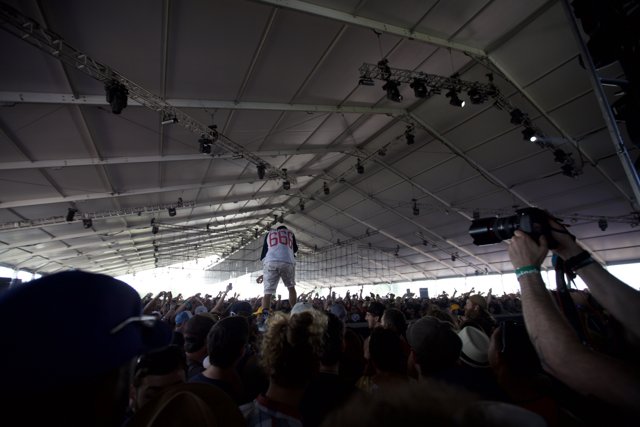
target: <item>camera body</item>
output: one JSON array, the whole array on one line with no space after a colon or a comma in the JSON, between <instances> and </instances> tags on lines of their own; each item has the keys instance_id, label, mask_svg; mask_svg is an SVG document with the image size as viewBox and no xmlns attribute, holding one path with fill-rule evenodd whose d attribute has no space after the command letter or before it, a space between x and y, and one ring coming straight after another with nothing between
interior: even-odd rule
<instances>
[{"instance_id":1,"label":"camera body","mask_svg":"<svg viewBox=\"0 0 640 427\"><path fill-rule=\"evenodd\" d=\"M550 249L556 248L558 245L557 241L552 237L549 222L550 217L548 213L538 208L529 207L517 210L515 215L504 217L490 217L477 219L473 220L469 229L469 233L472 238L475 245L480 246L498 243L504 240L512 238L516 230L521 230L538 242L540 236L545 236Z\"/></svg>"}]
</instances>

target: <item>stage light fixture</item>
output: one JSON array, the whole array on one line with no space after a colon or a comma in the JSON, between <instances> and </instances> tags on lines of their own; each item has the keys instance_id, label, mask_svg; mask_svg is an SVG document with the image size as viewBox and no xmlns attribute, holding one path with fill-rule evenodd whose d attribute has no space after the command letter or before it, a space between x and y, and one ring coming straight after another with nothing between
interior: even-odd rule
<instances>
[{"instance_id":1,"label":"stage light fixture","mask_svg":"<svg viewBox=\"0 0 640 427\"><path fill-rule=\"evenodd\" d=\"M515 125L519 125L523 123L524 121L524 115L521 110L516 108L510 112L510 116L511 116L510 122Z\"/></svg>"},{"instance_id":2,"label":"stage light fixture","mask_svg":"<svg viewBox=\"0 0 640 427\"><path fill-rule=\"evenodd\" d=\"M385 80L389 79L391 75L391 70L388 64L388 59L384 59L380 60L377 64L378 67L380 71L382 79Z\"/></svg>"},{"instance_id":3,"label":"stage light fixture","mask_svg":"<svg viewBox=\"0 0 640 427\"><path fill-rule=\"evenodd\" d=\"M127 96L129 92L126 87L122 84L115 80L111 80L110 82L105 83L106 99L110 105L113 113L116 114L120 114L123 109L127 107Z\"/></svg>"},{"instance_id":4,"label":"stage light fixture","mask_svg":"<svg viewBox=\"0 0 640 427\"><path fill-rule=\"evenodd\" d=\"M68 222L72 222L74 219L75 215L78 211L77 209L73 208L68 208L68 211L66 217L66 221Z\"/></svg>"},{"instance_id":5,"label":"stage light fixture","mask_svg":"<svg viewBox=\"0 0 640 427\"><path fill-rule=\"evenodd\" d=\"M208 128L212 131L211 136L211 141L212 143L218 140L219 138L219 133L217 130L217 125L213 124L214 125L209 125Z\"/></svg>"},{"instance_id":6,"label":"stage light fixture","mask_svg":"<svg viewBox=\"0 0 640 427\"><path fill-rule=\"evenodd\" d=\"M81 221L83 222L83 227L86 229L88 229L92 227L92 219L90 218L85 218Z\"/></svg>"},{"instance_id":7,"label":"stage light fixture","mask_svg":"<svg viewBox=\"0 0 640 427\"><path fill-rule=\"evenodd\" d=\"M458 92L454 89L450 89L445 96L451 99L449 103L454 106L462 108L465 106L465 101L461 100L458 96Z\"/></svg>"},{"instance_id":8,"label":"stage light fixture","mask_svg":"<svg viewBox=\"0 0 640 427\"><path fill-rule=\"evenodd\" d=\"M560 163L564 163L567 159L567 153L566 153L561 149L555 149L553 153L554 157L554 161Z\"/></svg>"},{"instance_id":9,"label":"stage light fixture","mask_svg":"<svg viewBox=\"0 0 640 427\"><path fill-rule=\"evenodd\" d=\"M266 166L263 164L261 163L257 165L257 171L259 180L260 179L264 179L266 170Z\"/></svg>"},{"instance_id":10,"label":"stage light fixture","mask_svg":"<svg viewBox=\"0 0 640 427\"><path fill-rule=\"evenodd\" d=\"M417 201L416 199L412 199L413 203L413 214L414 216L418 216L420 213L419 209L417 205Z\"/></svg>"},{"instance_id":11,"label":"stage light fixture","mask_svg":"<svg viewBox=\"0 0 640 427\"><path fill-rule=\"evenodd\" d=\"M386 92L386 97L390 100L396 102L400 102L403 100L403 96L400 93L398 87L399 86L398 82L387 80L383 88Z\"/></svg>"},{"instance_id":12,"label":"stage light fixture","mask_svg":"<svg viewBox=\"0 0 640 427\"><path fill-rule=\"evenodd\" d=\"M323 187L323 191L325 195L329 195L330 193L330 189L327 184L328 183L324 182Z\"/></svg>"},{"instance_id":13,"label":"stage light fixture","mask_svg":"<svg viewBox=\"0 0 640 427\"><path fill-rule=\"evenodd\" d=\"M428 90L424 80L416 78L410 83L410 87L414 90L414 93L415 97L420 98L426 98L428 94Z\"/></svg>"},{"instance_id":14,"label":"stage light fixture","mask_svg":"<svg viewBox=\"0 0 640 427\"><path fill-rule=\"evenodd\" d=\"M364 167L361 163L359 158L357 161L356 168L356 170L358 174L363 174L364 172Z\"/></svg>"},{"instance_id":15,"label":"stage light fixture","mask_svg":"<svg viewBox=\"0 0 640 427\"><path fill-rule=\"evenodd\" d=\"M608 222L605 218L602 218L598 221L598 225L601 231L606 231L606 230L608 227Z\"/></svg>"},{"instance_id":16,"label":"stage light fixture","mask_svg":"<svg viewBox=\"0 0 640 427\"><path fill-rule=\"evenodd\" d=\"M358 84L364 86L374 86L375 84L374 80L370 77L366 76L361 76L359 80Z\"/></svg>"},{"instance_id":17,"label":"stage light fixture","mask_svg":"<svg viewBox=\"0 0 640 427\"><path fill-rule=\"evenodd\" d=\"M156 235L159 231L159 227L158 226L154 224L153 226L152 224L152 234Z\"/></svg>"},{"instance_id":18,"label":"stage light fixture","mask_svg":"<svg viewBox=\"0 0 640 427\"><path fill-rule=\"evenodd\" d=\"M303 201L301 200L300 199L299 208L301 212L305 210L305 205Z\"/></svg>"},{"instance_id":19,"label":"stage light fixture","mask_svg":"<svg viewBox=\"0 0 640 427\"><path fill-rule=\"evenodd\" d=\"M291 186L291 184L289 180L288 179L287 170L286 168L282 168L282 170L284 174L283 189L286 191L290 190Z\"/></svg>"},{"instance_id":20,"label":"stage light fixture","mask_svg":"<svg viewBox=\"0 0 640 427\"><path fill-rule=\"evenodd\" d=\"M172 217L176 216L176 209L175 207L171 207L167 209L169 216Z\"/></svg>"},{"instance_id":21,"label":"stage light fixture","mask_svg":"<svg viewBox=\"0 0 640 427\"><path fill-rule=\"evenodd\" d=\"M531 142L535 142L538 138L536 134L536 131L532 128L527 126L522 132L523 138L523 139Z\"/></svg>"},{"instance_id":22,"label":"stage light fixture","mask_svg":"<svg viewBox=\"0 0 640 427\"><path fill-rule=\"evenodd\" d=\"M257 238L258 238L259 234L259 230L258 228L254 228L254 237Z\"/></svg>"},{"instance_id":23,"label":"stage light fixture","mask_svg":"<svg viewBox=\"0 0 640 427\"><path fill-rule=\"evenodd\" d=\"M178 123L178 119L174 116L165 116L161 122L162 125L166 125L171 124Z\"/></svg>"},{"instance_id":24,"label":"stage light fixture","mask_svg":"<svg viewBox=\"0 0 640 427\"><path fill-rule=\"evenodd\" d=\"M413 127L411 126L407 126L407 128L405 131L405 137L407 145L411 145L415 143L415 135L411 132L413 131Z\"/></svg>"},{"instance_id":25,"label":"stage light fixture","mask_svg":"<svg viewBox=\"0 0 640 427\"><path fill-rule=\"evenodd\" d=\"M481 104L485 102L486 102L487 98L485 94L477 88L473 87L467 92L467 96L468 96L471 103L474 104Z\"/></svg>"},{"instance_id":26,"label":"stage light fixture","mask_svg":"<svg viewBox=\"0 0 640 427\"><path fill-rule=\"evenodd\" d=\"M211 154L212 148L212 141L203 134L199 140L198 141L200 145L199 151L203 154Z\"/></svg>"}]
</instances>

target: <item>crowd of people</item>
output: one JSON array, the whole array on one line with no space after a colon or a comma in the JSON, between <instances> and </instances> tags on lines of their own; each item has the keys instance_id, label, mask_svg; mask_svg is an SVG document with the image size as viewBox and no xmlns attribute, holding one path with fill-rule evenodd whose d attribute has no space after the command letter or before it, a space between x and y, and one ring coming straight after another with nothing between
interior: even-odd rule
<instances>
[{"instance_id":1,"label":"crowd of people","mask_svg":"<svg viewBox=\"0 0 640 427\"><path fill-rule=\"evenodd\" d=\"M364 426L375 425L540 426L631 424L640 410L640 376L637 365L640 333L639 292L614 278L581 248L563 226L550 220L553 237L560 243L553 252L589 286L587 292L571 292L570 298L578 323L567 322L567 302L545 288L539 269L549 250L544 236L537 241L517 230L508 249L521 289L520 293L502 296L455 292L428 299L411 295L363 295L362 291L339 296L330 291L324 298L313 292L296 294L294 278L290 276L288 299L271 298L278 282L268 278L269 296L240 300L230 285L216 296L198 294L186 297L165 292L141 298L129 285L108 276L78 271L58 273L21 285L0 296L1 341L5 344L0 352L0 404L4 418L18 425L179 426Z\"/></svg>"}]
</instances>

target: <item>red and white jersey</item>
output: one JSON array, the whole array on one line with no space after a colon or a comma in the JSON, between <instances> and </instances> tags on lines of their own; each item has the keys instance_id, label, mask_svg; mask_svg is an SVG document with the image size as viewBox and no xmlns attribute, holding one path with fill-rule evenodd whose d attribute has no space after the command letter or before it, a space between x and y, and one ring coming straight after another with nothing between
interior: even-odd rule
<instances>
[{"instance_id":1,"label":"red and white jersey","mask_svg":"<svg viewBox=\"0 0 640 427\"><path fill-rule=\"evenodd\" d=\"M294 233L287 229L270 230L265 237L261 259L265 262L270 262L275 261L295 264L295 259L294 255L298 249Z\"/></svg>"}]
</instances>

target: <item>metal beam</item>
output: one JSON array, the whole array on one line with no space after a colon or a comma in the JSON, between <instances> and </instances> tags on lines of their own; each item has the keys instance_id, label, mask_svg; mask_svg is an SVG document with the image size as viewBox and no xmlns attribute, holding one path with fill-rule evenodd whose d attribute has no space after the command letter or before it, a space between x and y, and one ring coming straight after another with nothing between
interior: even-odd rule
<instances>
[{"instance_id":1,"label":"metal beam","mask_svg":"<svg viewBox=\"0 0 640 427\"><path fill-rule=\"evenodd\" d=\"M48 243L56 241L72 240L78 238L82 238L94 236L97 234L106 234L123 231L123 227L114 227L106 229L102 229L97 233L93 231L86 231L39 239L23 240L0 247L3 251L18 248L22 248L34 245ZM168 223L178 225L182 223L187 223L193 220L195 221L207 218L211 219L240 214L247 212L263 210L272 210L282 207L278 204L272 205L264 205L256 207L251 207L205 214L195 216L192 218L175 218L163 219L160 223ZM149 223L129 227L130 230L149 228ZM205 202L201 205L206 205L214 202ZM216 219L217 226L222 225ZM236 221L241 221L241 218Z\"/></svg>"},{"instance_id":2,"label":"metal beam","mask_svg":"<svg viewBox=\"0 0 640 427\"><path fill-rule=\"evenodd\" d=\"M176 108L187 108L229 110L245 110L268 111L334 113L379 114L390 115L404 115L407 111L401 108L334 105L253 102L186 99L166 99L167 103ZM10 105L20 103L51 104L69 104L95 106L109 105L104 95L80 95L76 98L73 94L61 93L17 92L0 91L0 104ZM127 103L128 107L135 106L142 107L142 104L130 98Z\"/></svg>"},{"instance_id":3,"label":"metal beam","mask_svg":"<svg viewBox=\"0 0 640 427\"><path fill-rule=\"evenodd\" d=\"M181 155L171 155L135 156L104 158L89 158L29 161L0 162L0 170L11 170L45 168L55 168L100 165L133 164L144 163L172 162L181 161L206 161L211 160L211 157L203 154L185 154ZM317 154L348 153L354 150L353 146L344 145L340 146L318 147L305 147L298 149L287 148L266 150L256 152L256 154L266 157L273 156L289 156L294 155ZM235 156L228 154L223 154L213 159L233 159Z\"/></svg>"},{"instance_id":4,"label":"metal beam","mask_svg":"<svg viewBox=\"0 0 640 427\"><path fill-rule=\"evenodd\" d=\"M337 21L399 36L408 39L412 39L424 42L441 47L455 50L482 57L487 56L483 50L447 40L430 34L418 32L411 29L404 28L387 23L340 11L297 0L254 0L260 3L268 4L277 7L286 8L313 15L320 16Z\"/></svg>"},{"instance_id":5,"label":"metal beam","mask_svg":"<svg viewBox=\"0 0 640 427\"><path fill-rule=\"evenodd\" d=\"M234 179L222 180L201 184L191 184L162 187L145 188L121 192L107 193L109 192L80 194L69 196L62 196L32 199L28 199L5 202L0 202L0 208L9 208L29 206L90 200L138 195L159 193L175 191L183 191L197 189L205 187L211 187L222 186L245 183L253 183L260 180L256 177L254 178ZM214 201L210 201L210 203L227 203L258 198L275 197L273 196L284 195L279 192L268 192L270 193L259 194L255 193L233 198L224 198ZM301 174L301 176L309 176L309 174ZM296 177L293 173L290 177Z\"/></svg>"}]
</instances>

